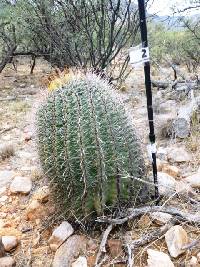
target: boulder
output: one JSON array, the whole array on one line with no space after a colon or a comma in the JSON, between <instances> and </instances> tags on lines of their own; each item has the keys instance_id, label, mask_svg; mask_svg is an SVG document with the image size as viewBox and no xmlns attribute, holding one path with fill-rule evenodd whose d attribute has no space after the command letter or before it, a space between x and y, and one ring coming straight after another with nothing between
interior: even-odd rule
<instances>
[{"instance_id":1,"label":"boulder","mask_svg":"<svg viewBox=\"0 0 200 267\"><path fill-rule=\"evenodd\" d=\"M86 251L87 240L84 236L78 235L72 235L57 249L53 262L52 267L71 267L72 264L79 255L81 253L85 253Z\"/></svg>"},{"instance_id":2,"label":"boulder","mask_svg":"<svg viewBox=\"0 0 200 267\"><path fill-rule=\"evenodd\" d=\"M76 261L72 263L72 267L87 267L87 261L86 257L80 256Z\"/></svg>"},{"instance_id":3,"label":"boulder","mask_svg":"<svg viewBox=\"0 0 200 267\"><path fill-rule=\"evenodd\" d=\"M14 236L2 236L2 242L4 246L5 251L7 251L8 252L17 247L18 243L18 239Z\"/></svg>"},{"instance_id":4,"label":"boulder","mask_svg":"<svg viewBox=\"0 0 200 267\"><path fill-rule=\"evenodd\" d=\"M52 235L49 240L48 242L50 246L51 250L56 251L61 244L69 237L73 234L74 230L72 226L67 221L63 221L53 232Z\"/></svg>"},{"instance_id":5,"label":"boulder","mask_svg":"<svg viewBox=\"0 0 200 267\"><path fill-rule=\"evenodd\" d=\"M177 226L173 226L166 232L165 237L165 239L170 255L175 258L184 253L185 252L182 248L187 244L188 244L188 237L187 233L183 228L182 226L176 225Z\"/></svg>"},{"instance_id":6,"label":"boulder","mask_svg":"<svg viewBox=\"0 0 200 267\"><path fill-rule=\"evenodd\" d=\"M147 263L148 263L147 267L174 267L174 265L171 260L169 256L165 253L151 249L148 249L147 252L148 256Z\"/></svg>"},{"instance_id":7,"label":"boulder","mask_svg":"<svg viewBox=\"0 0 200 267\"><path fill-rule=\"evenodd\" d=\"M10 186L10 189L11 193L19 193L26 194L30 193L32 186L32 182L30 178L28 177L26 177L16 176L13 180Z\"/></svg>"}]
</instances>

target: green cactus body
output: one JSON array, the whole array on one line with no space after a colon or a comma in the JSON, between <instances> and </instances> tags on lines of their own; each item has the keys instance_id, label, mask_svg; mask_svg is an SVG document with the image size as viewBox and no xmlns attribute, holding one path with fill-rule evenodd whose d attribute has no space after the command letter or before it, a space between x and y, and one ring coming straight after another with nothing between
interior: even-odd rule
<instances>
[{"instance_id":1,"label":"green cactus body","mask_svg":"<svg viewBox=\"0 0 200 267\"><path fill-rule=\"evenodd\" d=\"M75 76L61 88L49 94L46 101L41 106L37 114L38 148L42 166L46 174L52 179L52 183L56 185L56 193L62 200L63 206L67 210L72 210L76 214L84 216L95 210L98 214L102 214L106 207L113 207L120 203L125 203L135 200L140 189L142 183L132 177L140 178L144 179L144 164L139 143L129 116L117 93L108 83L92 73L85 76L76 78Z\"/></svg>"}]
</instances>

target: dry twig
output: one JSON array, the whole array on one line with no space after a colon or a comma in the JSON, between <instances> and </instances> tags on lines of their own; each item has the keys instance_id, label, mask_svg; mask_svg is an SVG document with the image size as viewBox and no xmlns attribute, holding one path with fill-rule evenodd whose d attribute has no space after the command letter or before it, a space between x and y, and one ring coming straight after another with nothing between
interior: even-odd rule
<instances>
[{"instance_id":1,"label":"dry twig","mask_svg":"<svg viewBox=\"0 0 200 267\"><path fill-rule=\"evenodd\" d=\"M145 207L129 209L128 214L122 218L117 218L113 219L109 218L98 218L97 221L103 223L109 223L115 225L120 225L128 221L138 217L144 214L155 212L161 212L170 214L174 216L178 219L183 221L187 221L193 223L200 224L200 217L199 215L183 212L183 211L173 207L153 206L145 206Z\"/></svg>"},{"instance_id":2,"label":"dry twig","mask_svg":"<svg viewBox=\"0 0 200 267\"><path fill-rule=\"evenodd\" d=\"M106 246L105 248L107 241L107 239L110 233L113 228L113 226L111 223L106 229L103 234L102 240L100 245L98 253L96 258L95 267L99 266L97 267L101 266L101 263L98 264L100 257L101 259L102 253L106 253Z\"/></svg>"}]
</instances>

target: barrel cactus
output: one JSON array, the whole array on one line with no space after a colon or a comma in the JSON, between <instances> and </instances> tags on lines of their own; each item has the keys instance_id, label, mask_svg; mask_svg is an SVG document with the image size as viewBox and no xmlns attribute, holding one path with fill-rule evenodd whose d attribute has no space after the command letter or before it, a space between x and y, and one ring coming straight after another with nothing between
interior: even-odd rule
<instances>
[{"instance_id":1,"label":"barrel cactus","mask_svg":"<svg viewBox=\"0 0 200 267\"><path fill-rule=\"evenodd\" d=\"M55 185L56 195L61 200L62 206L66 211L70 211L80 217L85 216L94 211L98 214L102 214L106 209L110 210L119 205L123 206L136 200L142 185L140 179L144 179L145 174L144 163L138 139L135 134L135 130L132 121L120 99L116 91L110 86L108 82L94 74L90 73L85 75L76 75L56 90L50 93L37 112L36 120L38 140L38 149L41 162L44 171L51 180L51 183Z\"/></svg>"}]
</instances>

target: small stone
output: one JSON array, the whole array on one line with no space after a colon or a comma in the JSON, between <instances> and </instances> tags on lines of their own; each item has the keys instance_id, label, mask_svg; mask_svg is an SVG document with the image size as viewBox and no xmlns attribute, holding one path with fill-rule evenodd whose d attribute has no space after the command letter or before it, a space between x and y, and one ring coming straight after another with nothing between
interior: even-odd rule
<instances>
[{"instance_id":1,"label":"small stone","mask_svg":"<svg viewBox=\"0 0 200 267\"><path fill-rule=\"evenodd\" d=\"M13 156L14 156L15 153L14 146L12 143L6 142L2 144L0 144L0 159L4 160Z\"/></svg>"},{"instance_id":2,"label":"small stone","mask_svg":"<svg viewBox=\"0 0 200 267\"><path fill-rule=\"evenodd\" d=\"M0 197L0 203L4 203L8 200L8 196L4 196Z\"/></svg>"},{"instance_id":3,"label":"small stone","mask_svg":"<svg viewBox=\"0 0 200 267\"><path fill-rule=\"evenodd\" d=\"M1 188L0 189L0 195L2 195L6 193L6 186L5 186Z\"/></svg>"},{"instance_id":4,"label":"small stone","mask_svg":"<svg viewBox=\"0 0 200 267\"><path fill-rule=\"evenodd\" d=\"M160 195L167 196L171 196L175 191L176 184L176 180L171 176L163 172L158 172L158 186Z\"/></svg>"},{"instance_id":5,"label":"small stone","mask_svg":"<svg viewBox=\"0 0 200 267\"><path fill-rule=\"evenodd\" d=\"M76 261L72 263L72 267L87 267L88 265L87 266L87 261L86 257L80 256Z\"/></svg>"},{"instance_id":6,"label":"small stone","mask_svg":"<svg viewBox=\"0 0 200 267\"><path fill-rule=\"evenodd\" d=\"M61 244L66 241L66 239L70 237L73 234L74 230L72 226L67 221L63 221L53 232L52 235L49 240L48 242L50 246L50 248L54 251L56 251Z\"/></svg>"},{"instance_id":7,"label":"small stone","mask_svg":"<svg viewBox=\"0 0 200 267\"><path fill-rule=\"evenodd\" d=\"M150 216L156 224L161 225L163 225L170 221L172 218L173 217L169 214L161 212L154 212L150 214Z\"/></svg>"},{"instance_id":8,"label":"small stone","mask_svg":"<svg viewBox=\"0 0 200 267\"><path fill-rule=\"evenodd\" d=\"M200 262L200 251L197 255L197 258L199 264Z\"/></svg>"},{"instance_id":9,"label":"small stone","mask_svg":"<svg viewBox=\"0 0 200 267\"><path fill-rule=\"evenodd\" d=\"M157 160L157 171L161 172L163 167L163 162L159 159L157 158L156 162Z\"/></svg>"},{"instance_id":10,"label":"small stone","mask_svg":"<svg viewBox=\"0 0 200 267\"><path fill-rule=\"evenodd\" d=\"M79 255L81 252L82 254L86 252L86 246L87 240L84 236L76 235L72 235L57 249L53 262L52 267L71 267L71 265Z\"/></svg>"},{"instance_id":11,"label":"small stone","mask_svg":"<svg viewBox=\"0 0 200 267\"><path fill-rule=\"evenodd\" d=\"M121 240L117 239L111 239L109 240L108 241L108 245L110 254L112 257L113 258L117 258L121 256L122 256L123 252L123 250L122 245L123 245Z\"/></svg>"},{"instance_id":12,"label":"small stone","mask_svg":"<svg viewBox=\"0 0 200 267\"><path fill-rule=\"evenodd\" d=\"M9 252L10 251L14 248L17 247L18 243L18 239L14 236L2 236L2 242L4 246L5 250L5 251Z\"/></svg>"},{"instance_id":13,"label":"small stone","mask_svg":"<svg viewBox=\"0 0 200 267\"><path fill-rule=\"evenodd\" d=\"M163 147L159 147L157 151L157 155L158 159L166 161L167 159L167 150L164 148Z\"/></svg>"},{"instance_id":14,"label":"small stone","mask_svg":"<svg viewBox=\"0 0 200 267\"><path fill-rule=\"evenodd\" d=\"M0 171L0 188L4 187L5 186L9 183L10 183L12 179L13 179L16 174L15 172L7 170L3 170L5 171Z\"/></svg>"},{"instance_id":15,"label":"small stone","mask_svg":"<svg viewBox=\"0 0 200 267\"><path fill-rule=\"evenodd\" d=\"M197 267L198 265L198 259L194 256L193 255L189 262L189 267Z\"/></svg>"},{"instance_id":16,"label":"small stone","mask_svg":"<svg viewBox=\"0 0 200 267\"><path fill-rule=\"evenodd\" d=\"M198 173L191 175L184 179L184 181L188 183L194 188L200 188L200 173Z\"/></svg>"},{"instance_id":17,"label":"small stone","mask_svg":"<svg viewBox=\"0 0 200 267\"><path fill-rule=\"evenodd\" d=\"M192 160L192 155L189 153L188 153L184 147L177 147L173 146L173 147L168 148L168 159L172 162L182 163L183 162L188 162Z\"/></svg>"},{"instance_id":18,"label":"small stone","mask_svg":"<svg viewBox=\"0 0 200 267\"><path fill-rule=\"evenodd\" d=\"M26 216L27 220L30 220L31 221L43 218L45 215L46 217L46 211L44 207L38 202L40 201L34 200L33 199L27 208L26 212Z\"/></svg>"},{"instance_id":19,"label":"small stone","mask_svg":"<svg viewBox=\"0 0 200 267\"><path fill-rule=\"evenodd\" d=\"M33 198L33 199L37 200L42 203L46 203L48 200L50 193L49 187L48 186L44 186L40 188L34 193Z\"/></svg>"},{"instance_id":20,"label":"small stone","mask_svg":"<svg viewBox=\"0 0 200 267\"><path fill-rule=\"evenodd\" d=\"M0 267L12 267L16 266L16 262L15 261L12 257L8 256L0 258Z\"/></svg>"},{"instance_id":21,"label":"small stone","mask_svg":"<svg viewBox=\"0 0 200 267\"><path fill-rule=\"evenodd\" d=\"M32 182L30 178L28 177L26 177L16 176L12 182L10 186L10 189L11 193L21 193L26 194L30 193L32 186Z\"/></svg>"},{"instance_id":22,"label":"small stone","mask_svg":"<svg viewBox=\"0 0 200 267\"><path fill-rule=\"evenodd\" d=\"M183 228L182 226L177 225L172 227L166 232L165 237L165 239L170 255L175 258L184 253L185 252L182 248L187 244L188 244L188 237L187 233Z\"/></svg>"},{"instance_id":23,"label":"small stone","mask_svg":"<svg viewBox=\"0 0 200 267\"><path fill-rule=\"evenodd\" d=\"M187 183L183 181L180 181L176 183L176 191L179 195L180 193L185 194L190 194L190 192L193 196L194 192L194 191L190 185L190 184Z\"/></svg>"},{"instance_id":24,"label":"small stone","mask_svg":"<svg viewBox=\"0 0 200 267\"><path fill-rule=\"evenodd\" d=\"M7 217L7 213L3 212L0 212L0 219L3 219Z\"/></svg>"},{"instance_id":25,"label":"small stone","mask_svg":"<svg viewBox=\"0 0 200 267\"><path fill-rule=\"evenodd\" d=\"M169 165L164 165L162 169L162 171L170 175L171 176L176 178L177 177L180 175L180 169L178 167Z\"/></svg>"},{"instance_id":26,"label":"small stone","mask_svg":"<svg viewBox=\"0 0 200 267\"><path fill-rule=\"evenodd\" d=\"M140 228L142 229L146 228L150 226L152 222L150 218L146 213L145 215L141 216L141 217L138 222L139 223L137 223Z\"/></svg>"},{"instance_id":27,"label":"small stone","mask_svg":"<svg viewBox=\"0 0 200 267\"><path fill-rule=\"evenodd\" d=\"M165 253L151 249L148 249L147 252L148 256L147 263L148 263L147 267L174 267L174 265L171 260L169 256Z\"/></svg>"},{"instance_id":28,"label":"small stone","mask_svg":"<svg viewBox=\"0 0 200 267\"><path fill-rule=\"evenodd\" d=\"M98 250L99 245L98 244L94 239L89 239L87 243L87 251L91 253L93 253Z\"/></svg>"},{"instance_id":29,"label":"small stone","mask_svg":"<svg viewBox=\"0 0 200 267\"><path fill-rule=\"evenodd\" d=\"M33 133L31 132L26 132L24 138L25 142L30 142L28 141L32 140L33 136Z\"/></svg>"}]
</instances>

